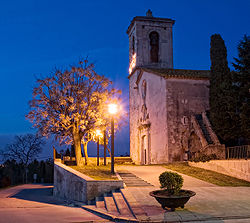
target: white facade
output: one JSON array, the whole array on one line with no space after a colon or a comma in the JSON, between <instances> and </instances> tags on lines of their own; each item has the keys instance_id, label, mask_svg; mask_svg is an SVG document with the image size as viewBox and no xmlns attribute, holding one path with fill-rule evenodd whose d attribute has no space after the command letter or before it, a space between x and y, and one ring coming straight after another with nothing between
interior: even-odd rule
<instances>
[{"instance_id":1,"label":"white facade","mask_svg":"<svg viewBox=\"0 0 250 223\"><path fill-rule=\"evenodd\" d=\"M135 64L129 76L129 82L130 126L130 156L136 164L151 164L164 163L184 160L191 143L189 139L194 127L191 121L191 117L196 114L200 114L209 109L209 71L177 70L173 70L172 26L175 21L168 19L156 18L149 14L149 16L141 17L135 17L132 21L127 32L129 36L129 50L130 62L135 54Z\"/></svg>"}]
</instances>

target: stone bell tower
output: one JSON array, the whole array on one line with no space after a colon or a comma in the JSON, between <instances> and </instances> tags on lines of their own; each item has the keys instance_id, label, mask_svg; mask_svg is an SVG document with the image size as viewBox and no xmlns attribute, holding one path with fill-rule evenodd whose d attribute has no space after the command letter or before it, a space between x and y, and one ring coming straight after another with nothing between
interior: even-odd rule
<instances>
[{"instance_id":1,"label":"stone bell tower","mask_svg":"<svg viewBox=\"0 0 250 223\"><path fill-rule=\"evenodd\" d=\"M173 48L172 31L172 27L175 21L171 19L165 18L159 18L153 17L151 10L147 11L146 16L138 16L134 17L127 31L129 38L129 52L130 70L130 74L135 67L163 68L173 68Z\"/></svg>"}]
</instances>

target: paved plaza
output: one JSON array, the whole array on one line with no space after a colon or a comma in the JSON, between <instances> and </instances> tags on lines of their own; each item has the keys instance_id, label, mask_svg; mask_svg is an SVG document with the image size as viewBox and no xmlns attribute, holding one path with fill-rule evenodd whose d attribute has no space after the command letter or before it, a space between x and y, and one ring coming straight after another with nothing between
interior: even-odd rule
<instances>
[{"instance_id":1,"label":"paved plaza","mask_svg":"<svg viewBox=\"0 0 250 223\"><path fill-rule=\"evenodd\" d=\"M49 185L33 184L27 184L0 190L0 223L44 223L83 222L107 222L107 221L91 213L86 211L81 208L72 206L64 200L55 199L52 195L52 190L53 186Z\"/></svg>"},{"instance_id":2,"label":"paved plaza","mask_svg":"<svg viewBox=\"0 0 250 223\"><path fill-rule=\"evenodd\" d=\"M130 191L144 210L150 217L151 221L159 222L163 221L168 222L222 222L226 222L230 223L239 222L245 223L250 221L250 187L221 187L181 174L184 179L184 184L183 188L195 191L197 196L192 197L186 205L184 209L179 208L174 212L167 211L163 210L158 202L154 198L149 195L150 191L159 189L160 185L158 179L159 175L166 170L164 167L158 166L119 166L118 169L125 169L153 185L153 187L127 187L126 189Z\"/></svg>"},{"instance_id":3,"label":"paved plaza","mask_svg":"<svg viewBox=\"0 0 250 223\"><path fill-rule=\"evenodd\" d=\"M167 211L163 210L158 202L154 198L149 195L150 191L158 189L160 187L158 179L159 175L166 170L163 166L135 166L129 165L127 166L117 166L115 170L128 172L149 183L146 187L142 185L137 187L133 185L124 189L132 194L136 201L148 216L151 222L195 222L218 223L226 222L227 223L245 223L250 222L250 187L221 187L181 174L184 178L184 188L192 190L196 192L196 196L192 197L186 205L184 209L179 208L174 212ZM64 200L57 199L52 196L52 190L53 186L49 185L33 184L27 184L0 190L0 223L39 222L45 223L60 222L106 222L109 221L80 208Z\"/></svg>"}]
</instances>

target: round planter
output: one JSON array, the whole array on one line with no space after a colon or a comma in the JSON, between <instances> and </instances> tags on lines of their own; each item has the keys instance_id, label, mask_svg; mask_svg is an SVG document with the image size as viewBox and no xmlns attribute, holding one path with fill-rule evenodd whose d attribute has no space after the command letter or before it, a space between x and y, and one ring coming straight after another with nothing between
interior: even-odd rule
<instances>
[{"instance_id":1,"label":"round planter","mask_svg":"<svg viewBox=\"0 0 250 223\"><path fill-rule=\"evenodd\" d=\"M155 191L151 191L149 194L157 200L161 205L163 209L170 208L172 212L173 211L177 208L179 207L184 208L184 206L192 196L196 195L196 193L190 190L180 190L179 194L177 195L169 195L166 190L157 190Z\"/></svg>"}]
</instances>

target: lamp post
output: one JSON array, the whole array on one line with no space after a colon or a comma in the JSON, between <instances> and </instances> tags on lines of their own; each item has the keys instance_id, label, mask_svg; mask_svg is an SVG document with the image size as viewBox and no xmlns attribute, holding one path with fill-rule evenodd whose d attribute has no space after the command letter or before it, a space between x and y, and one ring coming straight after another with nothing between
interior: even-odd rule
<instances>
[{"instance_id":1,"label":"lamp post","mask_svg":"<svg viewBox=\"0 0 250 223\"><path fill-rule=\"evenodd\" d=\"M101 135L101 131L100 130L96 130L96 134L98 138L97 139L97 166L99 166L99 138Z\"/></svg>"},{"instance_id":2,"label":"lamp post","mask_svg":"<svg viewBox=\"0 0 250 223\"><path fill-rule=\"evenodd\" d=\"M111 174L114 174L114 116L117 112L117 105L115 104L109 104L108 106L108 110L111 116Z\"/></svg>"},{"instance_id":3,"label":"lamp post","mask_svg":"<svg viewBox=\"0 0 250 223\"><path fill-rule=\"evenodd\" d=\"M103 131L104 147L104 164L106 167L106 151L107 147L106 142L106 130Z\"/></svg>"},{"instance_id":4,"label":"lamp post","mask_svg":"<svg viewBox=\"0 0 250 223\"><path fill-rule=\"evenodd\" d=\"M99 166L99 136L98 136L97 149L97 166Z\"/></svg>"}]
</instances>

